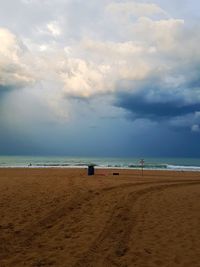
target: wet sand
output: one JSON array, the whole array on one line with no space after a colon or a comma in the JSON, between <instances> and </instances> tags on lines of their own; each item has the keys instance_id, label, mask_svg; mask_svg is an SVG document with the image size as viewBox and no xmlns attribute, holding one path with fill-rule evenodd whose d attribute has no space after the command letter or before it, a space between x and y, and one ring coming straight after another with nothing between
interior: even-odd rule
<instances>
[{"instance_id":1,"label":"wet sand","mask_svg":"<svg viewBox=\"0 0 200 267\"><path fill-rule=\"evenodd\" d=\"M46 266L77 267L92 266L96 267L117 266L125 267L132 266L144 267L163 266L171 267L176 266L195 267L200 265L200 173L191 172L145 171L143 178L140 171L126 170L97 170L95 176L87 177L85 169L25 169L0 169L0 267ZM113 172L119 172L118 176L113 176Z\"/></svg>"}]
</instances>

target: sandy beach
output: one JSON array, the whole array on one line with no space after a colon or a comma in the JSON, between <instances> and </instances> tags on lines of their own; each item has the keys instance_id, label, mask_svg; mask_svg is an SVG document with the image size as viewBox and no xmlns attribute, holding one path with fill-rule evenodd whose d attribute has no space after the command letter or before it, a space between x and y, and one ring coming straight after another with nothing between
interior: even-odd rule
<instances>
[{"instance_id":1,"label":"sandy beach","mask_svg":"<svg viewBox=\"0 0 200 267\"><path fill-rule=\"evenodd\" d=\"M166 266L170 267L177 266L194 267L200 265L200 173L194 172L150 171L144 171L143 178L140 171L128 170L97 170L94 176L88 177L86 169L30 169L0 169L0 267L45 266L81 267L88 266L94 267L115 266L127 267L132 266ZM115 177L112 172L120 172Z\"/></svg>"}]
</instances>

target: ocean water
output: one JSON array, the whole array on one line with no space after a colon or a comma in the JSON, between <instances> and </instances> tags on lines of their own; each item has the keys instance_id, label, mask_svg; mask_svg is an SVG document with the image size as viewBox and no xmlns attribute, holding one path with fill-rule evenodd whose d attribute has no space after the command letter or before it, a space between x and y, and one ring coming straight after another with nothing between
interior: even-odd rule
<instances>
[{"instance_id":1,"label":"ocean water","mask_svg":"<svg viewBox=\"0 0 200 267\"><path fill-rule=\"evenodd\" d=\"M28 156L0 156L0 168L7 167L27 167L31 168L35 167L42 168L52 167L56 168L63 168L78 167L83 168L90 164L94 164L98 168L127 168L136 169L141 168L140 162L141 158L114 158L94 157L88 158L90 157L56 157L48 156L44 157ZM200 158L144 158L144 169L154 169L177 170L189 170L200 171Z\"/></svg>"}]
</instances>

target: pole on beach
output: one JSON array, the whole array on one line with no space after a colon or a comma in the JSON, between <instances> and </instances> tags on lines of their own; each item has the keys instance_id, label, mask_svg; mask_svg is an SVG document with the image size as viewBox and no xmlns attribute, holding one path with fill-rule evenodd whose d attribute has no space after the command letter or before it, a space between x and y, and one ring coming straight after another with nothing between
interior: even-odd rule
<instances>
[{"instance_id":1,"label":"pole on beach","mask_svg":"<svg viewBox=\"0 0 200 267\"><path fill-rule=\"evenodd\" d=\"M143 176L143 172L144 164L144 159L141 159L140 161L142 173L142 177Z\"/></svg>"}]
</instances>

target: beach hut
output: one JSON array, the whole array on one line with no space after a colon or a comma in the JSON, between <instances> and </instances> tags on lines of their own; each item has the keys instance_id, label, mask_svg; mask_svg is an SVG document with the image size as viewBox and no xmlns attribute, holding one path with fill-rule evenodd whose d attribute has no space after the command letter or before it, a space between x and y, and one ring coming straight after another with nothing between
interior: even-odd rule
<instances>
[{"instance_id":1,"label":"beach hut","mask_svg":"<svg viewBox=\"0 0 200 267\"><path fill-rule=\"evenodd\" d=\"M94 175L94 166L96 165L93 164L89 164L88 167L88 176Z\"/></svg>"}]
</instances>

